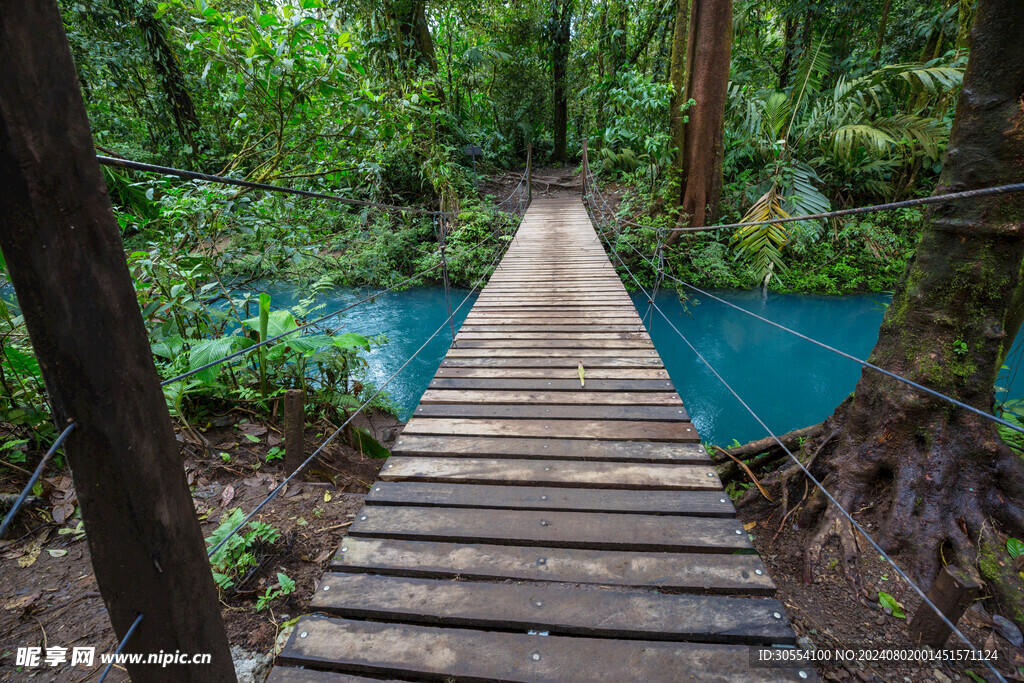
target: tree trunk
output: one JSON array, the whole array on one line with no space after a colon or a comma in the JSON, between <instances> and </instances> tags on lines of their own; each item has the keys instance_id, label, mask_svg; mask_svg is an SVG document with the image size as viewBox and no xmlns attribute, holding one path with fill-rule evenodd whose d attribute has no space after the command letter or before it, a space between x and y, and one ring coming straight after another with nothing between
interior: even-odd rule
<instances>
[{"instance_id":1,"label":"tree trunk","mask_svg":"<svg viewBox=\"0 0 1024 683\"><path fill-rule=\"evenodd\" d=\"M681 183L681 211L690 216L690 226L701 226L717 218L722 186L722 162L724 154L724 117L729 75L732 35L732 0L692 0L687 38L686 72L682 94L682 103L694 99L697 103L687 111L688 120L683 124L682 162L679 172ZM682 232L672 232L668 243L677 241Z\"/></svg>"},{"instance_id":2,"label":"tree trunk","mask_svg":"<svg viewBox=\"0 0 1024 683\"><path fill-rule=\"evenodd\" d=\"M688 18L690 0L677 0L672 43L670 78L673 90L670 106L670 131L672 143L677 149L673 165L673 172L677 178L681 178L685 162L685 128L684 124L685 118L682 108L684 103L683 94L685 79Z\"/></svg>"},{"instance_id":3,"label":"tree trunk","mask_svg":"<svg viewBox=\"0 0 1024 683\"><path fill-rule=\"evenodd\" d=\"M885 515L879 540L890 552L901 553L911 574L927 588L945 561L979 569L1007 615L1024 624L1024 590L1001 544L1005 534L1024 535L1024 465L1001 440L992 422L933 398L869 369L864 370L853 397L836 409L825 432L841 429L840 435L816 461L815 472L847 510L857 511L870 504ZM1004 350L1014 340L1007 334L1024 256L1024 194L938 204L928 212L915 256L895 292L870 361L983 410L991 411L994 398L993 386ZM973 45L936 194L1020 181L1024 174L1024 112L1019 103L1024 90L1024 4L1016 0L979 0L972 39ZM848 523L831 507L807 552L805 579L809 579L826 541L838 535L851 577L855 580L856 541ZM821 497L809 509L825 507Z\"/></svg>"},{"instance_id":4,"label":"tree trunk","mask_svg":"<svg viewBox=\"0 0 1024 683\"><path fill-rule=\"evenodd\" d=\"M179 134L191 146L195 146L195 134L200 128L199 118L188 90L186 80L173 49L166 37L164 29L160 22L155 16L155 8L148 2L138 2L134 0L120 0L117 7L125 20L136 25L142 36L148 50L149 56L158 80L165 95Z\"/></svg>"},{"instance_id":5,"label":"tree trunk","mask_svg":"<svg viewBox=\"0 0 1024 683\"><path fill-rule=\"evenodd\" d=\"M605 78L605 63L607 24L608 2L602 4L598 44L599 48L597 57L598 83L603 85ZM599 150L603 147L605 122L605 93L603 88L598 88L595 121L597 130L599 134L596 140L595 149Z\"/></svg>"},{"instance_id":6,"label":"tree trunk","mask_svg":"<svg viewBox=\"0 0 1024 683\"><path fill-rule=\"evenodd\" d=\"M573 7L573 0L552 0L551 4L553 77L553 156L556 161L561 162L566 159L567 114L566 78L571 34L570 30Z\"/></svg>"},{"instance_id":7,"label":"tree trunk","mask_svg":"<svg viewBox=\"0 0 1024 683\"><path fill-rule=\"evenodd\" d=\"M786 18L784 26L783 57L778 74L778 89L783 90L786 88L792 68L795 49L794 41L797 27L797 21L793 18Z\"/></svg>"},{"instance_id":8,"label":"tree trunk","mask_svg":"<svg viewBox=\"0 0 1024 683\"><path fill-rule=\"evenodd\" d=\"M875 51L872 58L874 62L878 62L880 58L880 52L885 40L887 25L892 3L892 0L884 0L881 12L876 41Z\"/></svg>"}]
</instances>

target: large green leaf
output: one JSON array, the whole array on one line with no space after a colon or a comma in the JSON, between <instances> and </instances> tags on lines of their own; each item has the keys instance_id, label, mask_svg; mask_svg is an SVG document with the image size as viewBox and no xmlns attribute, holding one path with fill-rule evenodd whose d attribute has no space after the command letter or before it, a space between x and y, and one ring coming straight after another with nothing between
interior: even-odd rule
<instances>
[{"instance_id":1,"label":"large green leaf","mask_svg":"<svg viewBox=\"0 0 1024 683\"><path fill-rule=\"evenodd\" d=\"M291 312L282 310L268 312L267 321L266 338L275 337L295 329L298 327ZM260 327L260 317L254 317L243 320L243 324L252 329L259 331Z\"/></svg>"},{"instance_id":2,"label":"large green leaf","mask_svg":"<svg viewBox=\"0 0 1024 683\"><path fill-rule=\"evenodd\" d=\"M31 354L15 347L11 346L2 346L0 349L3 355L2 366L15 374L28 375L41 380L41 372L37 359Z\"/></svg>"},{"instance_id":3,"label":"large green leaf","mask_svg":"<svg viewBox=\"0 0 1024 683\"><path fill-rule=\"evenodd\" d=\"M369 340L365 337L356 333L345 333L340 335L334 336L332 341L335 346L342 349L359 348L369 351L370 345Z\"/></svg>"},{"instance_id":4,"label":"large green leaf","mask_svg":"<svg viewBox=\"0 0 1024 683\"><path fill-rule=\"evenodd\" d=\"M189 357L189 369L193 370L207 364L220 359L234 351L239 347L252 345L251 340L238 336L231 336L195 342L192 346ZM221 366L215 366L195 374L199 379L208 383L213 381Z\"/></svg>"},{"instance_id":5,"label":"large green leaf","mask_svg":"<svg viewBox=\"0 0 1024 683\"><path fill-rule=\"evenodd\" d=\"M390 452L372 436L371 432L367 428L359 427L352 427L352 438L353 446L363 454L373 458L386 458L390 456Z\"/></svg>"}]
</instances>

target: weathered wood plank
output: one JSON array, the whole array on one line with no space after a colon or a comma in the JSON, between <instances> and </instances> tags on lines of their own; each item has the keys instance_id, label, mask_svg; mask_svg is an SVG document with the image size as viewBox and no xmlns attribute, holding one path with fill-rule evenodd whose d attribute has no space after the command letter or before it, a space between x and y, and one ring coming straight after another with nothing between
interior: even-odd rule
<instances>
[{"instance_id":1,"label":"weathered wood plank","mask_svg":"<svg viewBox=\"0 0 1024 683\"><path fill-rule=\"evenodd\" d=\"M578 367L578 360L574 358L530 357L526 358L513 358L499 357L481 358L477 357L465 358L448 356L442 363L442 367L475 367L482 366L505 367L530 367L541 368ZM617 356L611 357L588 356L584 367L606 368L625 367L645 367L664 368L661 359L657 356L634 358Z\"/></svg>"},{"instance_id":2,"label":"weathered wood plank","mask_svg":"<svg viewBox=\"0 0 1024 683\"><path fill-rule=\"evenodd\" d=\"M624 440L683 442L700 442L697 433L690 423L640 422L603 420L595 421L588 420L470 419L419 418L414 416L406 425L404 433L415 434L524 437L543 437L554 438Z\"/></svg>"},{"instance_id":3,"label":"weathered wood plank","mask_svg":"<svg viewBox=\"0 0 1024 683\"><path fill-rule=\"evenodd\" d=\"M658 422L689 421L685 408L660 405L560 405L556 403L545 405L518 404L445 403L420 405L414 413L416 417L427 418L498 419L537 419L641 421Z\"/></svg>"},{"instance_id":4,"label":"weathered wood plank","mask_svg":"<svg viewBox=\"0 0 1024 683\"><path fill-rule=\"evenodd\" d=\"M476 339L456 336L456 344L458 349L521 349L525 348L536 349L563 349L567 350L580 349L600 349L605 350L644 349L649 350L654 347L650 341L639 339L577 339L573 338L549 339Z\"/></svg>"},{"instance_id":5,"label":"weathered wood plank","mask_svg":"<svg viewBox=\"0 0 1024 683\"><path fill-rule=\"evenodd\" d=\"M475 583L357 574L327 573L310 601L312 609L341 617L488 629L547 631L553 635L583 635L634 639L753 644L792 644L796 641L781 604L775 600L686 595L656 595L644 592L571 588L557 585Z\"/></svg>"},{"instance_id":6,"label":"weathered wood plank","mask_svg":"<svg viewBox=\"0 0 1024 683\"><path fill-rule=\"evenodd\" d=\"M465 358L492 358L496 359L515 358L571 358L578 359L585 364L604 363L611 359L631 359L636 358L651 359L658 354L651 348L536 348L523 341L518 348L483 348L459 346L448 351L446 361L460 361ZM657 364L661 364L658 357Z\"/></svg>"},{"instance_id":7,"label":"weathered wood plank","mask_svg":"<svg viewBox=\"0 0 1024 683\"><path fill-rule=\"evenodd\" d=\"M494 457L524 457L531 459L601 460L633 462L683 462L706 463L711 461L701 444L642 442L540 438L510 438L455 436L449 435L435 436L402 434L392 448L393 455L416 455L446 457L481 456Z\"/></svg>"},{"instance_id":8,"label":"weathered wood plank","mask_svg":"<svg viewBox=\"0 0 1024 683\"><path fill-rule=\"evenodd\" d=\"M471 389L484 390L579 391L581 387L579 378L566 379L479 377L448 377L449 372L456 368L444 368L444 375L439 370L439 376L430 382L429 389ZM674 391L674 386L670 380L638 379L629 379L625 380L592 378L586 381L585 390L589 392L614 391L637 392L646 391L655 392Z\"/></svg>"},{"instance_id":9,"label":"weathered wood plank","mask_svg":"<svg viewBox=\"0 0 1024 683\"><path fill-rule=\"evenodd\" d=\"M436 374L436 378L499 378L542 379L549 380L554 379L575 380L578 386L578 370L569 368L555 369L508 368L439 368ZM629 368L615 368L609 369L593 368L586 371L588 385L584 388L588 394L593 391L592 383L596 380L661 379L660 390L664 389L668 374L665 369Z\"/></svg>"},{"instance_id":10,"label":"weathered wood plank","mask_svg":"<svg viewBox=\"0 0 1024 683\"><path fill-rule=\"evenodd\" d=\"M468 332L572 332L576 331L583 332L646 332L646 328L641 324L559 324L555 325L541 324L526 324L516 325L503 325L481 324L463 325L461 329Z\"/></svg>"},{"instance_id":11,"label":"weathered wood plank","mask_svg":"<svg viewBox=\"0 0 1024 683\"><path fill-rule=\"evenodd\" d=\"M538 485L655 490L722 490L720 480L712 468L706 465L693 465L623 462L595 462L477 458L443 458L394 456L389 458L380 475L381 479L387 481L432 481L437 482L524 485Z\"/></svg>"},{"instance_id":12,"label":"weathered wood plank","mask_svg":"<svg viewBox=\"0 0 1024 683\"><path fill-rule=\"evenodd\" d=\"M434 541L555 548L634 551L729 553L753 548L748 536L737 519L582 512L421 507L367 507L360 510L348 531L348 536L388 538L403 540Z\"/></svg>"},{"instance_id":13,"label":"weathered wood plank","mask_svg":"<svg viewBox=\"0 0 1024 683\"><path fill-rule=\"evenodd\" d=\"M562 488L554 487L453 484L430 482L400 482L378 481L372 487L366 498L367 505L406 505L426 507L455 507L533 510L557 510L583 512L605 512L629 514L685 515L697 517L734 517L735 510L727 495L717 491L642 491Z\"/></svg>"},{"instance_id":14,"label":"weathered wood plank","mask_svg":"<svg viewBox=\"0 0 1024 683\"><path fill-rule=\"evenodd\" d=\"M321 617L303 617L278 658L283 663L297 665L307 664L360 673L482 681L642 681L646 683L676 682L686 680L741 683L818 680L810 667L755 667L756 655L749 646L735 645L563 637L404 625L399 625Z\"/></svg>"},{"instance_id":15,"label":"weathered wood plank","mask_svg":"<svg viewBox=\"0 0 1024 683\"><path fill-rule=\"evenodd\" d=\"M367 678L360 676L328 671L290 667L274 666L265 683L394 683L394 679Z\"/></svg>"},{"instance_id":16,"label":"weathered wood plank","mask_svg":"<svg viewBox=\"0 0 1024 683\"><path fill-rule=\"evenodd\" d=\"M421 398L421 406L432 404L461 404L465 403L488 404L545 404L616 405L636 406L640 405L675 406L682 410L682 401L675 392L598 392L576 391L554 392L443 390L428 389Z\"/></svg>"}]
</instances>

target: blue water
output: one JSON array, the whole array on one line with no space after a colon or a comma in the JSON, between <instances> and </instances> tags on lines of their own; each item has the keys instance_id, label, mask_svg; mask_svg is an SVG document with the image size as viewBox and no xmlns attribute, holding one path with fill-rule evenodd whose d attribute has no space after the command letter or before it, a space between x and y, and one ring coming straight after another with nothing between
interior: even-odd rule
<instances>
[{"instance_id":1,"label":"blue water","mask_svg":"<svg viewBox=\"0 0 1024 683\"><path fill-rule=\"evenodd\" d=\"M707 298L688 301L686 310L674 291L661 292L656 302L669 319L775 433L780 433L822 421L853 391L862 370L859 365ZM763 298L760 292L715 291L715 295L858 357L867 358L876 341L888 294L833 296L770 294ZM366 354L366 379L379 387L443 324L447 316L443 288L418 288L385 294L346 313L334 329L340 332L352 331L371 337L382 334L388 341ZM657 313L647 319L650 335L704 441L726 446L734 440L742 443L767 436L765 431ZM386 388L401 419L408 419L448 349L452 335L446 327ZM339 289L315 297L328 311L345 306L375 291L364 289ZM306 293L287 283L275 283L269 289L275 307L295 305ZM1012 398L1024 397L1024 372L1018 377L1003 376L996 384L1007 387ZM1022 356L1022 338L1018 336L1007 362L1011 369ZM473 294L455 315L457 331L476 298ZM647 297L638 293L632 296L642 316L647 310ZM468 295L468 290L452 290L452 307L456 306Z\"/></svg>"},{"instance_id":2,"label":"blue water","mask_svg":"<svg viewBox=\"0 0 1024 683\"><path fill-rule=\"evenodd\" d=\"M700 297L687 303L688 313L674 292L660 292L656 304L679 331L750 407L777 434L823 421L853 389L862 371L859 365L710 299ZM875 344L888 295L825 296L770 294L764 298L760 292L714 291L716 296L860 358L866 358ZM646 319L651 336L703 440L727 447L734 439L742 443L768 436L764 429L656 311ZM642 316L648 309L647 297L636 293L633 300Z\"/></svg>"},{"instance_id":3,"label":"blue water","mask_svg":"<svg viewBox=\"0 0 1024 683\"><path fill-rule=\"evenodd\" d=\"M371 301L353 308L338 318L327 321L328 329L337 333L354 332L371 338L381 335L386 343L374 344L370 352L362 354L369 366L364 370L366 380L379 389L444 323L448 318L443 288L424 287L386 293ZM445 326L427 345L385 388L400 418L408 419L448 350L452 339L449 327ZM324 304L324 308L309 317L322 315L362 299L378 290L360 288L356 289L338 289L314 297L314 305ZM269 285L266 291L271 295L273 308L291 307L309 295L291 284L282 282ZM454 316L456 332L467 316L476 298L473 293ZM469 294L469 290L452 288L450 305L455 309Z\"/></svg>"}]
</instances>

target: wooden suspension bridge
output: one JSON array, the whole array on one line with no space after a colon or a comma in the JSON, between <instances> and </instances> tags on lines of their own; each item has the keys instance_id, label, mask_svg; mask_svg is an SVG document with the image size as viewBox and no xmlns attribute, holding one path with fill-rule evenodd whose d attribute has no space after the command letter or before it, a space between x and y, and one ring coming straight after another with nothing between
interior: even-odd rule
<instances>
[{"instance_id":1,"label":"wooden suspension bridge","mask_svg":"<svg viewBox=\"0 0 1024 683\"><path fill-rule=\"evenodd\" d=\"M311 602L315 614L300 619L269 680L282 683L364 679L360 675L421 679L544 681L817 680L810 667L769 668L757 663L757 646L792 646L796 639L762 560L757 556L636 310L601 245L581 201L574 199L534 200L502 262L479 297L343 541Z\"/></svg>"}]
</instances>

